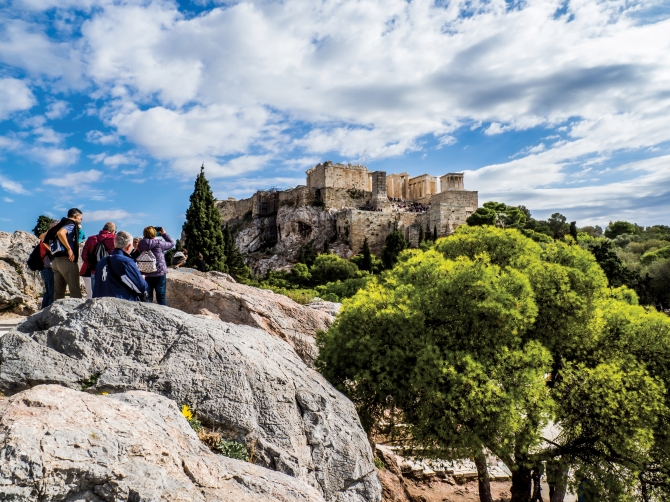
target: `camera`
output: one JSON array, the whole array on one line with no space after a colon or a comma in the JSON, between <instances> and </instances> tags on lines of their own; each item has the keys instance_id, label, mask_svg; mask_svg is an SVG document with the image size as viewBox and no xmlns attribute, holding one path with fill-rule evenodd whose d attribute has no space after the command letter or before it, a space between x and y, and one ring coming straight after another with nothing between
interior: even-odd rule
<instances>
[{"instance_id":1,"label":"camera","mask_svg":"<svg viewBox=\"0 0 670 502\"><path fill-rule=\"evenodd\" d=\"M163 227L159 226L154 226L155 230L156 230L156 234L157 236L161 236L163 233L164 232Z\"/></svg>"}]
</instances>

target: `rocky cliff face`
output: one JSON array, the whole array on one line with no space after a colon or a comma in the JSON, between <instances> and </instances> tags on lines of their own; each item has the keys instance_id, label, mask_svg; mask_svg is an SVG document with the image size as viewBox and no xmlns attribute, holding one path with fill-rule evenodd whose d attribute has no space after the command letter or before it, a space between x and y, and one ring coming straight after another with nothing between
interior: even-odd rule
<instances>
[{"instance_id":1,"label":"rocky cliff face","mask_svg":"<svg viewBox=\"0 0 670 502\"><path fill-rule=\"evenodd\" d=\"M150 391L194 408L205 423L244 443L254 451L257 464L293 477L318 490L325 500L343 502L371 502L381 500L381 486L373 464L372 452L352 403L337 391L319 374L305 365L286 342L259 329L197 317L170 308L106 298L90 300L62 300L27 319L19 328L0 337L0 390L8 396L40 384L55 383L78 390L84 381L91 384L90 392L126 392L132 390Z\"/></svg>"},{"instance_id":2,"label":"rocky cliff face","mask_svg":"<svg viewBox=\"0 0 670 502\"><path fill-rule=\"evenodd\" d=\"M19 230L13 233L0 232L0 312L12 312L17 314L26 315L36 312L39 308L43 286L40 275L27 269L26 262L33 248L39 240L34 235Z\"/></svg>"},{"instance_id":3,"label":"rocky cliff face","mask_svg":"<svg viewBox=\"0 0 670 502\"><path fill-rule=\"evenodd\" d=\"M0 499L20 501L157 501L162 500L190 502L232 500L239 502L317 502L325 500L316 489L292 477L251 464L214 454L202 444L179 411L175 402L158 395L139 391L101 396L72 390L56 385L41 385L0 401L0 455L3 460L0 470Z\"/></svg>"},{"instance_id":4,"label":"rocky cliff face","mask_svg":"<svg viewBox=\"0 0 670 502\"><path fill-rule=\"evenodd\" d=\"M318 250L323 249L326 242L330 242L331 250L342 257L347 258L351 257L353 253L348 244L335 240L336 234L336 216L339 210L333 209L324 209L309 205L296 207L290 206L281 206L273 217L255 218L243 224L236 236L236 242L241 252L247 256L247 261L255 274L264 276L268 270L275 270L289 268L297 261L300 247L311 242L314 248ZM266 240L267 233L269 228L276 228L276 243L272 248L271 253L265 253L262 249Z\"/></svg>"},{"instance_id":5,"label":"rocky cliff face","mask_svg":"<svg viewBox=\"0 0 670 502\"><path fill-rule=\"evenodd\" d=\"M203 273L190 269L170 270L167 279L167 293L168 305L191 314L198 314L228 322L259 328L289 343L304 362L311 366L317 354L315 335L318 330L327 330L334 320L333 313L322 310L320 305L315 308L298 304L286 296L276 294L271 291L256 288L236 283L229 275L216 272Z\"/></svg>"}]
</instances>

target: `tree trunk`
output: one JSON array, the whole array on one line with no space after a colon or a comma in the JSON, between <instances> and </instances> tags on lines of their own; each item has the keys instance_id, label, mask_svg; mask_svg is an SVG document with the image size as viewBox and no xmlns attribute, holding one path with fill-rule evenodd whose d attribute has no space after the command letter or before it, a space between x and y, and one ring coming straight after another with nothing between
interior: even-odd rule
<instances>
[{"instance_id":1,"label":"tree trunk","mask_svg":"<svg viewBox=\"0 0 670 502\"><path fill-rule=\"evenodd\" d=\"M530 502L531 498L531 470L521 465L517 465L512 471L511 502Z\"/></svg>"},{"instance_id":2,"label":"tree trunk","mask_svg":"<svg viewBox=\"0 0 670 502\"><path fill-rule=\"evenodd\" d=\"M557 472L555 488L551 495L550 502L563 502L566 494L567 494L569 465L561 465Z\"/></svg>"},{"instance_id":3,"label":"tree trunk","mask_svg":"<svg viewBox=\"0 0 670 502\"><path fill-rule=\"evenodd\" d=\"M533 469L531 475L533 486L531 502L543 502L541 491L541 479L543 470L542 469L541 464Z\"/></svg>"},{"instance_id":4,"label":"tree trunk","mask_svg":"<svg viewBox=\"0 0 670 502\"><path fill-rule=\"evenodd\" d=\"M485 454L482 452L473 459L477 468L478 476L478 485L480 502L493 502L490 486L490 482L486 458Z\"/></svg>"}]
</instances>

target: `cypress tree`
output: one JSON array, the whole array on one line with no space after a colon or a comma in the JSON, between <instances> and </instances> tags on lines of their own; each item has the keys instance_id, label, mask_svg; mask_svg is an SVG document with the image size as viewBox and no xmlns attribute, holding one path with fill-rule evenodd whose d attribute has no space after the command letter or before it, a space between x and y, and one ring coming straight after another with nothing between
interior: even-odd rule
<instances>
[{"instance_id":1,"label":"cypress tree","mask_svg":"<svg viewBox=\"0 0 670 502\"><path fill-rule=\"evenodd\" d=\"M569 232L575 241L576 243L578 239L578 233L576 225L576 221L574 221L570 223Z\"/></svg>"},{"instance_id":2,"label":"cypress tree","mask_svg":"<svg viewBox=\"0 0 670 502\"><path fill-rule=\"evenodd\" d=\"M36 225L33 229L33 233L38 237L43 233L47 231L52 223L53 219L49 217L41 214L38 218Z\"/></svg>"},{"instance_id":3,"label":"cypress tree","mask_svg":"<svg viewBox=\"0 0 670 502\"><path fill-rule=\"evenodd\" d=\"M431 240L432 236L429 224L429 222L426 223L425 235L425 239L427 240Z\"/></svg>"},{"instance_id":4,"label":"cypress tree","mask_svg":"<svg viewBox=\"0 0 670 502\"><path fill-rule=\"evenodd\" d=\"M324 243L323 253L325 254L329 254L330 252L330 244L328 240L327 239Z\"/></svg>"},{"instance_id":5,"label":"cypress tree","mask_svg":"<svg viewBox=\"0 0 670 502\"><path fill-rule=\"evenodd\" d=\"M401 251L407 248L407 242L403 234L397 228L387 236L385 240L385 244L382 250L382 259L385 269L392 269L398 260L398 257Z\"/></svg>"},{"instance_id":6,"label":"cypress tree","mask_svg":"<svg viewBox=\"0 0 670 502\"><path fill-rule=\"evenodd\" d=\"M242 282L250 277L251 271L245 262L242 254L236 244L228 225L226 225L224 229L224 247L225 251L227 272L236 280Z\"/></svg>"},{"instance_id":7,"label":"cypress tree","mask_svg":"<svg viewBox=\"0 0 670 502\"><path fill-rule=\"evenodd\" d=\"M205 176L203 164L200 174L196 177L194 191L190 197L190 205L186 212L186 220L184 224L185 246L189 251L188 263L190 267L194 265L199 253L203 254L204 259L210 270L225 271L225 249L221 218L215 204L215 200L208 182Z\"/></svg>"},{"instance_id":8,"label":"cypress tree","mask_svg":"<svg viewBox=\"0 0 670 502\"><path fill-rule=\"evenodd\" d=\"M425 239L424 231L423 227L420 227L419 231L418 244L420 245Z\"/></svg>"},{"instance_id":9,"label":"cypress tree","mask_svg":"<svg viewBox=\"0 0 670 502\"><path fill-rule=\"evenodd\" d=\"M372 257L367 237L364 240L362 251L363 257L361 264L361 269L372 273Z\"/></svg>"},{"instance_id":10,"label":"cypress tree","mask_svg":"<svg viewBox=\"0 0 670 502\"><path fill-rule=\"evenodd\" d=\"M436 242L438 238L438 233L437 228L438 227L434 226L433 237L433 242Z\"/></svg>"}]
</instances>

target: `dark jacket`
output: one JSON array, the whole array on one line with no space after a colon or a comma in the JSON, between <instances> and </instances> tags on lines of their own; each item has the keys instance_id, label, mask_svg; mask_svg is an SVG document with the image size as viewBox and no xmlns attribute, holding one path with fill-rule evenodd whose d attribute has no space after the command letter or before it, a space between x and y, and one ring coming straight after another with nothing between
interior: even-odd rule
<instances>
[{"instance_id":1,"label":"dark jacket","mask_svg":"<svg viewBox=\"0 0 670 502\"><path fill-rule=\"evenodd\" d=\"M69 225L73 225L73 230L67 234L67 240L74 254L75 262L79 259L79 229L78 225L75 221L68 218L62 218L60 222L52 228L48 230L47 234L45 236L44 242L51 247L52 251L64 246L62 246L57 236L58 231L65 226ZM54 258L63 256L68 257L67 249L53 252L53 256ZM51 244L58 240L59 245Z\"/></svg>"},{"instance_id":2,"label":"dark jacket","mask_svg":"<svg viewBox=\"0 0 670 502\"><path fill-rule=\"evenodd\" d=\"M132 301L139 301L146 290L148 286L136 264L130 257L120 249L114 249L111 255L103 259L97 264L96 271L96 278L93 289L93 298L108 297L120 298ZM108 267L113 267L115 274L109 271Z\"/></svg>"},{"instance_id":3,"label":"dark jacket","mask_svg":"<svg viewBox=\"0 0 670 502\"><path fill-rule=\"evenodd\" d=\"M89 259L99 241L103 243L109 254L115 249L114 244L115 234L105 230L101 230L98 235L89 237L86 241L82 251L82 258L83 262L80 271L80 276L85 276L90 275L88 272L95 273L95 270L90 270Z\"/></svg>"},{"instance_id":4,"label":"dark jacket","mask_svg":"<svg viewBox=\"0 0 670 502\"><path fill-rule=\"evenodd\" d=\"M173 240L167 234L163 234L161 239L151 239L145 238L139 241L138 246L138 251L143 252L149 250L154 254L156 261L156 272L145 274L145 277L158 277L166 274L168 269L165 259L164 252L170 250L175 244Z\"/></svg>"}]
</instances>

